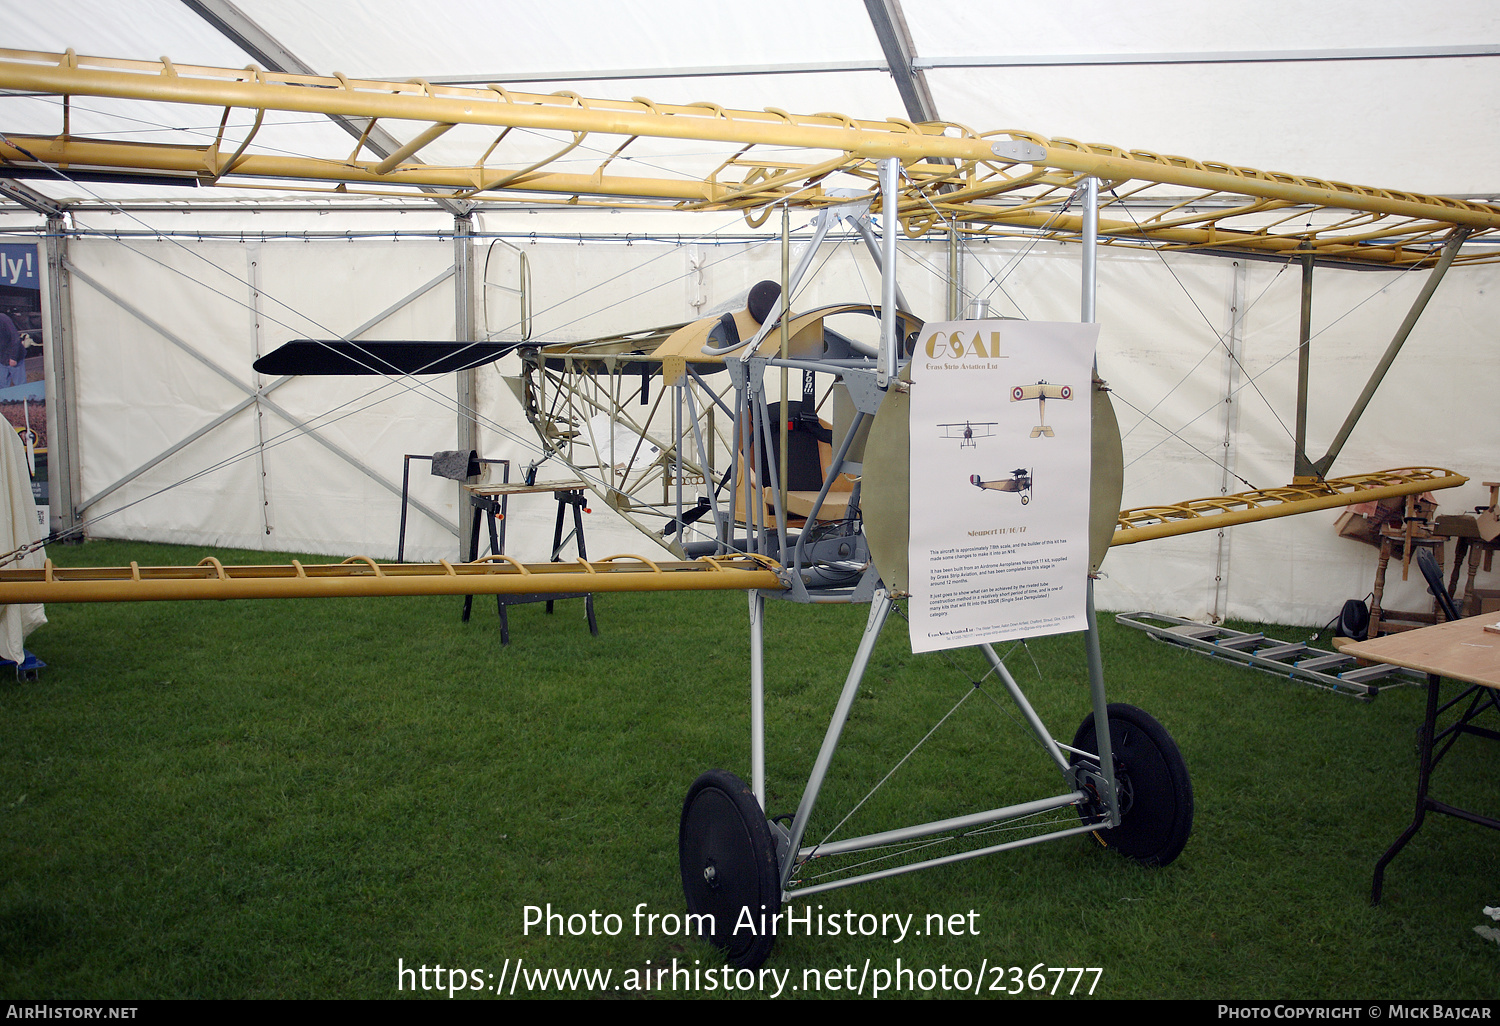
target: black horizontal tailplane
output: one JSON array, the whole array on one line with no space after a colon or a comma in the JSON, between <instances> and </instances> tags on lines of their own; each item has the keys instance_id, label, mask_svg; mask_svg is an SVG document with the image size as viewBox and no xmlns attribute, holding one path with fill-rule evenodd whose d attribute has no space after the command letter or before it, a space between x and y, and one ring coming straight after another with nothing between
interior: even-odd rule
<instances>
[{"instance_id":1,"label":"black horizontal tailplane","mask_svg":"<svg viewBox=\"0 0 1500 1026\"><path fill-rule=\"evenodd\" d=\"M269 375L379 375L436 374L464 370L494 362L516 347L516 342L401 341L362 341L297 339L286 343L255 361L254 370Z\"/></svg>"}]
</instances>

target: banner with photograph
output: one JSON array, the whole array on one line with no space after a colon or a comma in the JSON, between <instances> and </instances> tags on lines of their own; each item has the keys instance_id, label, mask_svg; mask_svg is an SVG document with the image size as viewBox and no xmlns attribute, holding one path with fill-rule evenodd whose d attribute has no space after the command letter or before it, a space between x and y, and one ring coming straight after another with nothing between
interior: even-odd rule
<instances>
[{"instance_id":1,"label":"banner with photograph","mask_svg":"<svg viewBox=\"0 0 1500 1026\"><path fill-rule=\"evenodd\" d=\"M986 320L926 324L911 363L910 422L910 633L913 650L921 652L1085 629L1089 545L1092 367L1098 324Z\"/></svg>"},{"instance_id":2,"label":"banner with photograph","mask_svg":"<svg viewBox=\"0 0 1500 1026\"><path fill-rule=\"evenodd\" d=\"M32 492L44 518L48 502L47 431L43 321L40 286L42 255L36 242L0 243L0 413L22 439L32 480Z\"/></svg>"}]
</instances>

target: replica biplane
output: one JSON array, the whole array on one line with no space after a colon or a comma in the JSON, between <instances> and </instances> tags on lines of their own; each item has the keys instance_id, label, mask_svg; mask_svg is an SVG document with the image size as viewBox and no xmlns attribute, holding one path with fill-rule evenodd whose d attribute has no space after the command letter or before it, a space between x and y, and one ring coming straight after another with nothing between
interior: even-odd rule
<instances>
[{"instance_id":1,"label":"replica biplane","mask_svg":"<svg viewBox=\"0 0 1500 1026\"><path fill-rule=\"evenodd\" d=\"M985 481L978 475L970 475L970 483L983 490L992 490L1001 492L1018 493L1023 506L1031 501L1033 486L1033 478L1031 470L1024 468L1018 468L1005 477Z\"/></svg>"},{"instance_id":2,"label":"replica biplane","mask_svg":"<svg viewBox=\"0 0 1500 1026\"><path fill-rule=\"evenodd\" d=\"M993 437L993 429L996 422L984 422L977 425L969 421L959 423L937 425L944 431L943 438L960 438L960 448L977 448L976 439Z\"/></svg>"},{"instance_id":3,"label":"replica biplane","mask_svg":"<svg viewBox=\"0 0 1500 1026\"><path fill-rule=\"evenodd\" d=\"M1072 399L1073 391L1071 385L1056 385L1043 381L1032 384L1017 385L1012 388L1010 397L1012 402L1035 400L1038 405L1039 424L1031 430L1031 437L1054 437L1055 431L1045 422L1045 404L1048 399L1068 401Z\"/></svg>"},{"instance_id":4,"label":"replica biplane","mask_svg":"<svg viewBox=\"0 0 1500 1026\"><path fill-rule=\"evenodd\" d=\"M267 358L267 372L408 374L473 368L514 350L521 370L508 379L545 456L563 466L675 558L632 556L526 566L506 557L481 563L389 564L362 557L334 566L60 569L0 572L0 602L48 602L287 596L600 592L614 590L739 589L749 592L750 781L713 769L690 786L679 825L680 870L689 910L714 917L708 934L737 966L757 966L773 938L732 930L744 909L774 914L784 900L1084 833L1146 864L1168 864L1184 849L1194 813L1186 762L1161 724L1142 710L1107 702L1091 583L1111 546L1463 484L1465 477L1431 466L1331 477L1340 449L1440 279L1453 263L1492 258L1463 244L1500 230L1500 207L1008 131L979 133L961 126L608 99L265 72L0 50L0 88L58 98L105 97L223 109L220 133L202 144L160 145L70 134L65 113L59 132L0 133L0 176L137 174L148 180L448 198L511 197L580 209L739 211L756 227L783 213L783 277L717 314L649 330L584 341L394 343L306 340ZM1096 375L1089 390L1088 558L1075 583L1083 596L1090 710L1066 744L1045 726L991 644L977 646L1056 770L1057 787L1041 797L856 837L807 838L876 641L896 601L912 593L909 540L924 529L924 503L911 494L911 467L929 441L912 430L910 371L925 325L901 296L896 275L898 237L947 236L951 259L967 238L1011 237L1079 243L1080 320L1094 321L1097 249L1106 246L1286 259L1302 265L1305 296L1316 265L1428 268L1428 283L1330 448L1316 459L1306 449L1308 314L1301 324L1299 415L1288 486L1120 511L1122 448L1107 384ZM870 615L801 798L793 811L766 809L763 650L765 601L870 603ZM851 225L881 266L880 301L797 309L796 296L821 241L836 223ZM314 113L365 126L355 151L296 156L256 146L255 128L233 139L224 127L233 111ZM617 159L635 145L685 138L728 147L726 158L700 176L652 176ZM410 141L383 156L365 148L372 127L395 122ZM786 213L814 213L812 236L793 267ZM1016 385L1011 400L1072 400L1072 385ZM609 155L582 174L561 161L586 139ZM1031 470L978 486L1030 495ZM945 315L963 319L955 286Z\"/></svg>"}]
</instances>

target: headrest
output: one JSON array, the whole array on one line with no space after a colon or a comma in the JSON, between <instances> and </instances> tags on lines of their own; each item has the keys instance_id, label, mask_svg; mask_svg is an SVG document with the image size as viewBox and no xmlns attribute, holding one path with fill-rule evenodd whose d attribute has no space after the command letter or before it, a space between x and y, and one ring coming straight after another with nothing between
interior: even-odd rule
<instances>
[{"instance_id":1,"label":"headrest","mask_svg":"<svg viewBox=\"0 0 1500 1026\"><path fill-rule=\"evenodd\" d=\"M781 293L780 283L769 280L763 280L751 288L747 298L747 309L753 319L759 324L764 324L766 320L776 309Z\"/></svg>"}]
</instances>

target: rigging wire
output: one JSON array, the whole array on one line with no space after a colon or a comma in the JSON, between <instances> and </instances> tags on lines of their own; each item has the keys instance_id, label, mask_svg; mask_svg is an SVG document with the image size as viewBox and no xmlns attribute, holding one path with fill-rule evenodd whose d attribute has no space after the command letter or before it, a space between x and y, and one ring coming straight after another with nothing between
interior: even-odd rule
<instances>
[{"instance_id":1,"label":"rigging wire","mask_svg":"<svg viewBox=\"0 0 1500 1026\"><path fill-rule=\"evenodd\" d=\"M1308 344L1316 339L1375 298L1383 293L1408 273L1416 268L1417 264L1412 264L1400 270L1395 278L1382 284L1371 293L1317 331L1310 334ZM1179 432L1184 430L1208 414L1219 408L1222 403L1223 399L1216 399L1213 404L1206 408L1186 422L1175 431L1154 420L1152 421L1169 433L1161 439L1142 452L1133 457L1126 464L1127 468L1142 459L1174 437L1191 447L1195 448L1182 437ZM1251 376L1247 381L1229 391L1227 398L1236 396L1255 379L1269 373L1281 364L1299 352L1303 345L1299 342L1265 367L1256 375ZM1181 381L1169 391L1168 395L1182 384ZM1121 397L1121 401L1129 405L1128 401ZM1260 294L1264 296L1266 289ZM1214 350L1210 347L1209 354ZM1121 393L1115 392L1116 397ZM1210 461L1215 459L1209 456Z\"/></svg>"},{"instance_id":2,"label":"rigging wire","mask_svg":"<svg viewBox=\"0 0 1500 1026\"><path fill-rule=\"evenodd\" d=\"M1002 265L997 277L986 269L985 273L993 284L993 290L997 290L1007 297L1024 319L1029 319L1022 308L1003 286L1005 281L1044 238L1061 217L1065 214L1081 193L1082 185L1071 192L1050 219L1032 234L1023 248L1009 258L1008 262ZM976 262L984 270L984 265L976 253Z\"/></svg>"},{"instance_id":3,"label":"rigging wire","mask_svg":"<svg viewBox=\"0 0 1500 1026\"><path fill-rule=\"evenodd\" d=\"M1074 188L1046 223L1029 235L1026 245L1017 253L1012 255L996 275L988 270L973 247L972 241L957 231L957 216L947 216L936 207L925 189L917 190L934 214L950 233L957 233L959 244L964 248L990 280L993 292L997 290L1007 298L1023 319L1030 319L1015 298L1004 288L1004 282L1019 264L1046 235L1059 218L1063 216L1080 193L1081 188ZM912 184L917 185L903 166L899 170L902 177ZM939 272L934 269L934 274L942 281L948 281L947 272ZM965 288L976 299L986 298ZM919 256L916 262L925 263Z\"/></svg>"},{"instance_id":4,"label":"rigging wire","mask_svg":"<svg viewBox=\"0 0 1500 1026\"><path fill-rule=\"evenodd\" d=\"M830 842L838 832L912 757L958 710L975 693L982 694L1043 752L1047 751L1043 742L983 685L997 671L992 666L977 680L960 666L948 650L939 650L949 666L970 685L953 705L844 815L804 857L798 856L798 867L793 877L808 882L846 873L890 859L909 855L935 845L955 842L961 838L998 832L1030 829L1064 821L1060 819L1037 822L1038 817L1050 814L1051 810L1044 810L1001 822L963 830L943 836L928 838L915 838L859 849L860 853L883 852L869 859L832 868L825 872L803 876L802 869L819 857L819 849ZM1002 663L1020 646L1031 658L1039 680L1044 678L1029 646L1022 640L1012 645L1001 659ZM900 603L893 603L891 607L898 617L909 624L909 618Z\"/></svg>"},{"instance_id":5,"label":"rigging wire","mask_svg":"<svg viewBox=\"0 0 1500 1026\"><path fill-rule=\"evenodd\" d=\"M1027 232L1025 245L1007 257L1005 262L997 272L991 272L985 266L971 239L959 233L959 242L985 273L991 284L991 292L997 291L1005 297L1024 319L1030 319L1016 299L1004 287L1004 282L1021 264L1037 245L1046 240L1060 218L1067 213L1082 191L1081 186L1072 190L1044 224ZM956 230L957 216L946 216L935 205L923 189L920 194L934 214L951 232ZM946 273L937 271L934 267L933 272L941 280L947 280ZM901 171L903 177L915 184L903 167ZM920 264L928 263L922 257L914 257L914 261ZM968 289L964 289L978 299L986 298Z\"/></svg>"},{"instance_id":6,"label":"rigging wire","mask_svg":"<svg viewBox=\"0 0 1500 1026\"><path fill-rule=\"evenodd\" d=\"M1067 198L1061 207L1056 211L1051 220L1038 231L1019 252L1013 255L1001 269L998 278L992 273L986 272L995 288L1000 290L1007 298L1011 300L1012 305L1024 316L1024 312L1020 306L1010 294L1003 289L1003 282L1009 275L1042 239L1045 235L1045 233L1055 221L1065 213L1079 194L1080 190L1075 189ZM1242 477L1233 471L1224 463L1203 450L1194 446L1185 439L1180 439L1186 444L1210 461L1214 463L1245 484L1248 489L1255 487ZM930 198L928 201L929 205L934 212L945 223L949 223L931 202ZM1147 419L1152 419L1152 422L1157 424L1163 428L1163 430L1172 431L1170 429L1151 418L1149 412L1142 415ZM1157 406L1168 397L1174 389L1181 386L1181 380L1178 384L1158 401ZM1121 397L1122 402L1139 412L1142 412L1127 400ZM965 239L961 239L962 244L967 248L971 248L969 241ZM978 260L978 254L972 254L981 268L985 265ZM1207 353L1193 366L1201 365L1203 359L1206 359ZM1154 405L1151 412L1157 408ZM1264 296L1265 292L1264 289L1261 295ZM1208 352L1213 352L1212 347ZM950 224L950 230L953 230ZM1268 283L1267 289L1270 289ZM1183 380L1187 380L1185 376ZM1133 425L1132 430L1135 430ZM1247 314L1249 308L1247 307Z\"/></svg>"},{"instance_id":7,"label":"rigging wire","mask_svg":"<svg viewBox=\"0 0 1500 1026\"><path fill-rule=\"evenodd\" d=\"M1163 394L1149 410L1143 412L1132 406L1137 412L1141 412L1144 418L1170 432L1171 430L1151 416L1160 405L1173 395L1196 371L1208 357L1216 351L1216 347L1223 346L1223 333L1216 331L1214 343L1208 347L1200 357L1182 376L1177 383L1166 390ZM1258 296L1247 305L1241 316L1245 316L1260 302L1290 264L1294 257L1288 259L1278 270L1276 274L1267 283ZM1139 426L1140 421L1122 434L1122 441L1130 435ZM1236 386L1235 392L1246 386ZM1178 279L1179 286L1182 284Z\"/></svg>"},{"instance_id":8,"label":"rigging wire","mask_svg":"<svg viewBox=\"0 0 1500 1026\"><path fill-rule=\"evenodd\" d=\"M896 763L827 833L823 840L814 846L807 858L817 857L818 848L829 842L841 827L883 787L886 782L896 773L975 692L977 685L965 691L957 701Z\"/></svg>"},{"instance_id":9,"label":"rigging wire","mask_svg":"<svg viewBox=\"0 0 1500 1026\"><path fill-rule=\"evenodd\" d=\"M1239 356L1225 340L1226 332L1218 331L1211 320L1165 258L1162 252L1163 246L1152 243L1148 239L1146 247L1149 251L1155 254L1207 326L1215 333L1217 345L1223 348L1230 360L1248 380L1253 386L1255 391L1273 417L1282 428L1287 437L1294 439L1293 433L1286 425L1270 401L1259 388L1258 384L1254 384L1255 379L1244 366ZM1110 189L1110 195L1115 197L1138 231L1144 232L1129 205L1121 201L1116 189ZM1249 310L1248 306L1244 311L1238 311L1235 319L1242 323ZM1290 262L1290 258L1266 286L1267 290ZM1263 289L1262 296L1266 293ZM1232 324L1229 331L1233 330Z\"/></svg>"}]
</instances>

